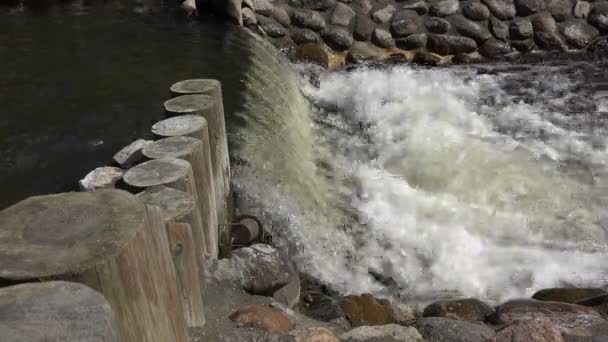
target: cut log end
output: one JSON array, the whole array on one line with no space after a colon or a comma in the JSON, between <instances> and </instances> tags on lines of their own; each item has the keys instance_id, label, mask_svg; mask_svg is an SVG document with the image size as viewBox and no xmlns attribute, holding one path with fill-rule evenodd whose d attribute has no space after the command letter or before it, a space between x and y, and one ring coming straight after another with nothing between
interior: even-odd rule
<instances>
[{"instance_id":1,"label":"cut log end","mask_svg":"<svg viewBox=\"0 0 608 342\"><path fill-rule=\"evenodd\" d=\"M191 94L175 97L166 101L164 104L165 111L167 115L171 116L191 114L198 114L202 113L211 109L213 105L213 101L211 97L201 94Z\"/></svg>"},{"instance_id":2,"label":"cut log end","mask_svg":"<svg viewBox=\"0 0 608 342\"><path fill-rule=\"evenodd\" d=\"M140 188L144 188L171 183L187 176L191 169L190 164L184 160L172 158L162 158L153 160L140 164L126 172L123 178L126 183L131 186Z\"/></svg>"},{"instance_id":3,"label":"cut log end","mask_svg":"<svg viewBox=\"0 0 608 342\"><path fill-rule=\"evenodd\" d=\"M168 137L184 135L189 135L201 130L202 128L207 126L207 122L205 118L195 115L184 115L182 116L178 116L163 120L153 125L152 132L159 137Z\"/></svg>"},{"instance_id":4,"label":"cut log end","mask_svg":"<svg viewBox=\"0 0 608 342\"><path fill-rule=\"evenodd\" d=\"M189 94L208 94L216 89L221 86L219 80L209 79L188 79L176 83L171 86L170 90L173 96L177 96Z\"/></svg>"},{"instance_id":5,"label":"cut log end","mask_svg":"<svg viewBox=\"0 0 608 342\"><path fill-rule=\"evenodd\" d=\"M154 159L165 158L169 157L176 158L182 158L192 153L198 149L202 149L202 145L201 141L195 138L184 136L176 136L159 140L145 147L142 152L147 158Z\"/></svg>"},{"instance_id":6,"label":"cut log end","mask_svg":"<svg viewBox=\"0 0 608 342\"><path fill-rule=\"evenodd\" d=\"M163 215L163 219L166 221L176 221L180 220L192 212L196 204L194 197L188 193L170 188L165 186L155 186L147 189L136 196L145 204L156 206L161 208Z\"/></svg>"},{"instance_id":7,"label":"cut log end","mask_svg":"<svg viewBox=\"0 0 608 342\"><path fill-rule=\"evenodd\" d=\"M2 263L0 270L0 278L15 281L46 277L69 273L76 273L91 268L100 261L118 254L125 243L131 239L142 226L144 219L144 205L134 196L122 190L109 189L92 192L78 192L32 197L22 201L0 212L0 259Z\"/></svg>"}]
</instances>

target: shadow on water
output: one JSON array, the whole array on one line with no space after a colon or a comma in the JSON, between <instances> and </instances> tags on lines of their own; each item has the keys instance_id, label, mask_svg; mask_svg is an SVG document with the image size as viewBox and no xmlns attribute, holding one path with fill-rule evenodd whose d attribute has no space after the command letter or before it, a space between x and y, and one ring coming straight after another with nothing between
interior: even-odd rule
<instances>
[{"instance_id":1,"label":"shadow on water","mask_svg":"<svg viewBox=\"0 0 608 342\"><path fill-rule=\"evenodd\" d=\"M0 6L0 61L3 71L0 81L0 181L3 185L0 200L0 209L32 195L72 190L76 188L76 181L95 167L107 165L114 153L134 139L148 137L150 126L163 117L162 102L168 98L168 86L178 80L197 77L216 78L223 82L227 116L239 108L241 100L241 77L246 67L247 49L242 43L243 32L225 26L214 18L188 19L177 13L177 9L158 1L116 2L88 1L37 1L35 5L16 1L1 1Z\"/></svg>"}]
</instances>

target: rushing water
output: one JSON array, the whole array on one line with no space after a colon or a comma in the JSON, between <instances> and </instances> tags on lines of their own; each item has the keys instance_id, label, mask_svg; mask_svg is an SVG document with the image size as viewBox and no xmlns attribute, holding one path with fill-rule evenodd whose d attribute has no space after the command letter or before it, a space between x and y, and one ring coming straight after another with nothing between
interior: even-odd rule
<instances>
[{"instance_id":1,"label":"rushing water","mask_svg":"<svg viewBox=\"0 0 608 342\"><path fill-rule=\"evenodd\" d=\"M541 287L570 285L603 286L608 283L608 221L606 184L608 180L607 119L605 94L607 75L605 62L433 69L405 66L385 68L360 68L345 72L328 73L309 66L293 66L298 77L285 64L268 71L268 65L277 65L277 58L264 48L252 49L253 68L246 80L245 110L238 114L246 124L236 131L241 144L236 153L241 160L235 182L238 189L274 220L273 231L287 240L301 268L344 292L367 292L384 293L421 301L443 295L475 296L494 300L527 294Z\"/></svg>"}]
</instances>

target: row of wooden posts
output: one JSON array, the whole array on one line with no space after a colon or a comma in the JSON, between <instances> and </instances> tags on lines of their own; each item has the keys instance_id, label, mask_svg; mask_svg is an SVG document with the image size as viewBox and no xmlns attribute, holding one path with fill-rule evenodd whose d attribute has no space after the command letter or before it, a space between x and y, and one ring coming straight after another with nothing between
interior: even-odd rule
<instances>
[{"instance_id":1,"label":"row of wooden posts","mask_svg":"<svg viewBox=\"0 0 608 342\"><path fill-rule=\"evenodd\" d=\"M129 191L114 188L31 197L1 211L0 216L0 341L119 341L176 342L189 341L188 328L205 326L203 296L205 289L203 274L205 258L218 258L219 235L232 219L229 203L230 191L230 170L221 86L217 80L196 79L178 82L170 87L172 98L165 103L166 119L155 124L152 128L156 141L141 146L141 151L133 149L124 155L127 159L140 152L147 160L131 167L122 174L122 182Z\"/></svg>"}]
</instances>

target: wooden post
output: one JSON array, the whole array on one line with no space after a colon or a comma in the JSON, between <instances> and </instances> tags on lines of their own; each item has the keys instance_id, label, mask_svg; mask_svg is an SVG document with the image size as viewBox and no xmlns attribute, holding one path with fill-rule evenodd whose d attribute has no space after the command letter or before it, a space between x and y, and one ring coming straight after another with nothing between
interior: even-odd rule
<instances>
[{"instance_id":1,"label":"wooden post","mask_svg":"<svg viewBox=\"0 0 608 342\"><path fill-rule=\"evenodd\" d=\"M195 138L183 136L176 136L159 140L145 147L142 152L146 157L151 159L166 158L176 158L186 160L191 164L193 171L202 218L207 249L212 257L216 258L219 244L218 237L215 196L213 181L214 183L208 148L204 154L202 141Z\"/></svg>"},{"instance_id":2,"label":"wooden post","mask_svg":"<svg viewBox=\"0 0 608 342\"><path fill-rule=\"evenodd\" d=\"M205 117L209 124L209 129L214 176L216 177L216 195L219 213L218 217L222 225L230 223L232 219L228 201L231 192L230 185L230 166L228 144L222 93L221 84L218 80L210 79L192 79L180 81L174 84L170 87L171 94L176 98L165 102L165 109L168 115L180 115L187 107L187 102L199 100L202 103L210 100L199 96L204 95L209 96L212 104L211 109L201 109L199 114Z\"/></svg>"},{"instance_id":3,"label":"wooden post","mask_svg":"<svg viewBox=\"0 0 608 342\"><path fill-rule=\"evenodd\" d=\"M27 341L32 342L55 341L107 342L119 342L113 313L110 305L102 295L88 287L81 284L61 281L16 285L0 289L0 335L3 342L12 342Z\"/></svg>"},{"instance_id":4,"label":"wooden post","mask_svg":"<svg viewBox=\"0 0 608 342\"><path fill-rule=\"evenodd\" d=\"M210 257L217 258L219 249L218 236L218 214L216 202L215 189L216 184L214 180L213 170L208 167L212 166L209 145L209 138L207 126L207 122L203 117L194 115L186 115L170 118L156 123L152 128L152 132L159 137L189 137L197 139L201 142L200 148L191 140L175 139L156 144L154 148L146 149L150 158L155 158L163 156L171 156L191 161L198 189L198 202L207 239L207 252Z\"/></svg>"},{"instance_id":5,"label":"wooden post","mask_svg":"<svg viewBox=\"0 0 608 342\"><path fill-rule=\"evenodd\" d=\"M10 283L55 279L72 280L86 284L104 295L114 311L121 341L149 342L188 341L187 327L183 315L176 275L162 218L159 208L145 205L134 196L125 191L112 189L106 189L93 192L78 192L32 197L0 211L0 280Z\"/></svg>"},{"instance_id":6,"label":"wooden post","mask_svg":"<svg viewBox=\"0 0 608 342\"><path fill-rule=\"evenodd\" d=\"M144 189L161 185L188 193L199 203L195 182L191 165L186 161L180 159L170 158L163 158L145 162L129 170L123 178L126 183L131 186ZM197 252L197 260L204 260L204 253L207 253L204 232L204 226L201 220L201 214L198 205L193 208L192 215L193 227L203 227L203 229L193 229L194 244Z\"/></svg>"}]
</instances>

